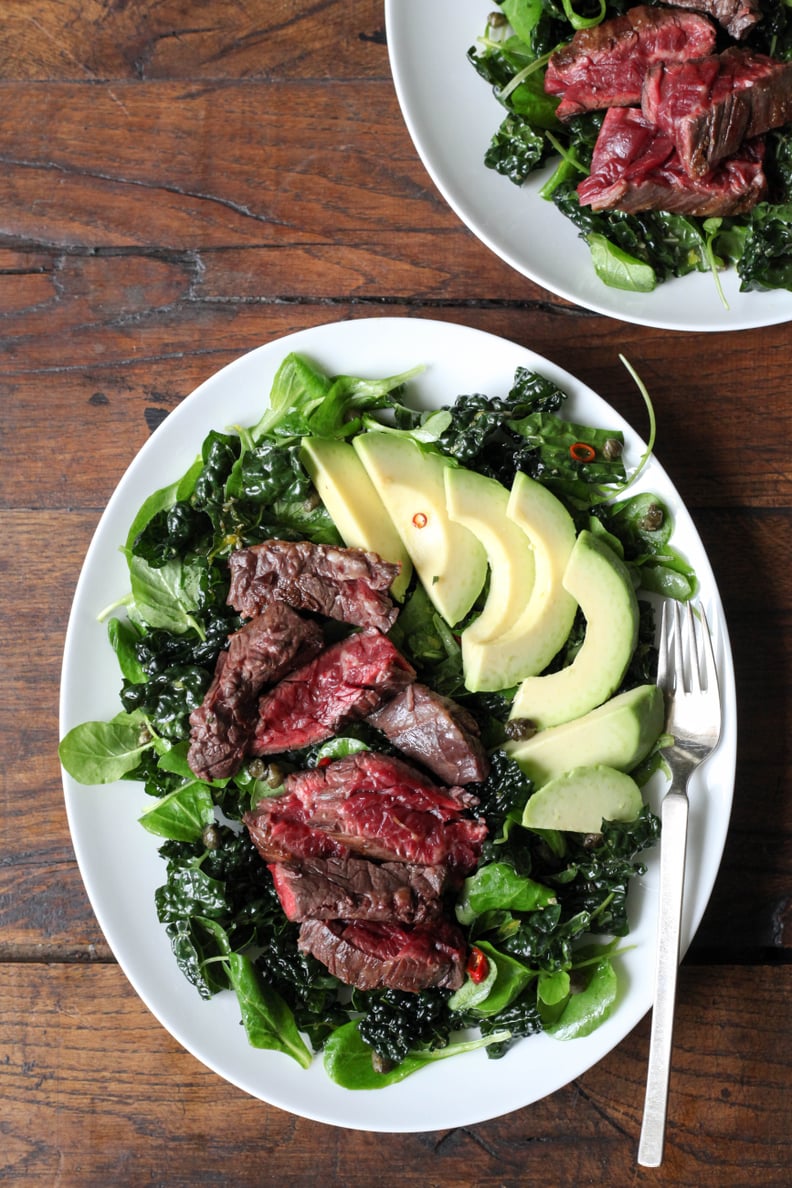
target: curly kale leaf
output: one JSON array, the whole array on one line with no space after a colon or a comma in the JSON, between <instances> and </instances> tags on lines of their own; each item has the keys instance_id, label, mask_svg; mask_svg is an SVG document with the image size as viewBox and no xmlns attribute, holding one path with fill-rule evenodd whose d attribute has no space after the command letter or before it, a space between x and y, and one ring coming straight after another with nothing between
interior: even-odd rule
<instances>
[{"instance_id":1,"label":"curly kale leaf","mask_svg":"<svg viewBox=\"0 0 792 1188\"><path fill-rule=\"evenodd\" d=\"M398 1065L410 1052L426 1048L439 1048L447 1045L453 1022L447 1007L449 991L428 988L416 994L387 988L386 990L353 995L353 1006L365 1012L359 1022L359 1030L362 1038L383 1060Z\"/></svg>"},{"instance_id":2,"label":"curly kale leaf","mask_svg":"<svg viewBox=\"0 0 792 1188\"><path fill-rule=\"evenodd\" d=\"M792 202L779 207L764 203L754 209L749 220L742 254L737 264L741 290L746 291L768 289L792 289Z\"/></svg>"}]
</instances>

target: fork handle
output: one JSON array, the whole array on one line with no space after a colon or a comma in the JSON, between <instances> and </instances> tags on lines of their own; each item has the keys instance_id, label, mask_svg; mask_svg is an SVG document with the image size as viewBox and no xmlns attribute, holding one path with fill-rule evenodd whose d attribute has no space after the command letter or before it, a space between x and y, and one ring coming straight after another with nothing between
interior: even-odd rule
<instances>
[{"instance_id":1,"label":"fork handle","mask_svg":"<svg viewBox=\"0 0 792 1188\"><path fill-rule=\"evenodd\" d=\"M681 911L683 894L688 816L688 800L685 792L671 789L666 795L661 806L662 831L661 836L659 906L655 993L651 1030L645 1103L638 1155L639 1164L649 1167L660 1166L663 1156L677 980L680 956Z\"/></svg>"}]
</instances>

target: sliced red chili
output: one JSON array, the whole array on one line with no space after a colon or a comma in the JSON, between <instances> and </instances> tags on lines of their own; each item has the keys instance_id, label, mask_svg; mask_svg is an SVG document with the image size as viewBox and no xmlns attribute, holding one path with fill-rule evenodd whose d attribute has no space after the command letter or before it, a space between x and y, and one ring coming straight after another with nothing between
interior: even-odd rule
<instances>
[{"instance_id":1,"label":"sliced red chili","mask_svg":"<svg viewBox=\"0 0 792 1188\"><path fill-rule=\"evenodd\" d=\"M583 442L575 442L569 448L570 455L575 461L582 462L590 462L596 457L596 451L590 444Z\"/></svg>"},{"instance_id":2,"label":"sliced red chili","mask_svg":"<svg viewBox=\"0 0 792 1188\"><path fill-rule=\"evenodd\" d=\"M489 962L484 952L475 945L470 948L466 966L466 971L472 982L479 984L487 977L489 970Z\"/></svg>"},{"instance_id":3,"label":"sliced red chili","mask_svg":"<svg viewBox=\"0 0 792 1188\"><path fill-rule=\"evenodd\" d=\"M417 529L421 529L426 526L428 519L427 515L422 512L416 512L412 519L412 523Z\"/></svg>"}]
</instances>

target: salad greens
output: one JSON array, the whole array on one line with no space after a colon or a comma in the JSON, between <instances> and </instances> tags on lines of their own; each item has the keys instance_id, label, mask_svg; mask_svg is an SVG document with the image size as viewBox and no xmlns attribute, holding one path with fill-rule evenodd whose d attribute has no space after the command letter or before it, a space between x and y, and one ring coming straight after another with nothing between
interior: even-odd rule
<instances>
[{"instance_id":1,"label":"salad greens","mask_svg":"<svg viewBox=\"0 0 792 1188\"><path fill-rule=\"evenodd\" d=\"M792 125L776 129L766 135L769 196L747 215L710 219L659 211L628 214L618 211L596 212L578 202L576 187L589 171L593 148L604 112L586 113L563 123L555 117L556 99L544 93L544 70L550 54L578 31L623 13L631 4L622 0L496 0L483 34L469 52L469 62L493 90L505 113L485 155L485 165L521 186L535 171L553 161L558 162L539 192L576 226L589 247L595 273L607 286L646 293L669 278L711 270L717 281L717 270L734 264L743 291L792 287ZM740 44L785 61L792 59L792 10L786 0L763 0L763 18Z\"/></svg>"},{"instance_id":2,"label":"salad greens","mask_svg":"<svg viewBox=\"0 0 792 1188\"><path fill-rule=\"evenodd\" d=\"M422 447L508 483L523 469L563 498L579 526L603 533L633 571L635 585L685 599L693 594L696 576L671 545L671 516L654 495L628 495L621 433L563 419L566 394L544 376L520 368L507 395L464 394L440 413L415 410L407 400L409 373L379 381L326 376L301 355L289 355L276 374L267 410L254 427L208 434L197 459L180 479L149 496L135 517L125 544L130 592L102 613L120 668L122 709L111 721L82 723L63 737L59 751L64 768L83 784L112 783L126 776L141 783L151 802L139 822L162 842L163 882L155 894L156 911L182 972L203 998L233 990L250 1044L285 1052L305 1066L321 1048L329 1076L349 1089L388 1085L430 1062L480 1045L497 1058L519 1039L544 1029L563 1039L588 1033L616 1003L615 940L591 946L594 934L620 939L628 933L628 882L643 868L638 855L657 840L659 824L648 808L631 824L606 823L597 837L529 831L520 822L532 784L505 751L510 693L470 695L464 686L459 641L414 579L391 635L424 682L463 703L476 717L492 759L488 779L474 788L488 831L479 868L462 887L455 910L470 944L469 978L458 992L351 991L297 946L298 926L286 920L265 865L241 825L241 816L264 796L277 795L284 772L384 742L365 722L324 744L264 761L253 758L234 777L209 783L195 778L187 763L190 712L201 703L220 651L242 621L226 604L230 552L274 537L342 542L298 458L303 435L347 438L374 425L410 435ZM654 679L653 615L643 602L639 644L624 687ZM564 653L573 655L586 624L577 622Z\"/></svg>"}]
</instances>

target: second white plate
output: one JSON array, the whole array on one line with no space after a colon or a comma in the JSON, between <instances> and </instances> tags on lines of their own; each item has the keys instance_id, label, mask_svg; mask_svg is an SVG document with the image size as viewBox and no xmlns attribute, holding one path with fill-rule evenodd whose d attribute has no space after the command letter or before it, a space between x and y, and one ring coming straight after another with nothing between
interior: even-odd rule
<instances>
[{"instance_id":1,"label":"second white plate","mask_svg":"<svg viewBox=\"0 0 792 1188\"><path fill-rule=\"evenodd\" d=\"M484 165L484 154L505 113L486 84L467 60L467 52L484 30L491 3L482 0L385 0L387 37L394 82L405 122L425 167L444 198L473 233L504 261L548 290L589 309L624 321L653 327L693 331L727 331L776 324L792 319L792 293L786 290L741 293L734 268L721 275L729 309L723 307L711 274L697 273L660 284L652 293L641 294L606 287L594 273L588 248L571 222L538 193L544 173L518 187Z\"/></svg>"}]
</instances>

